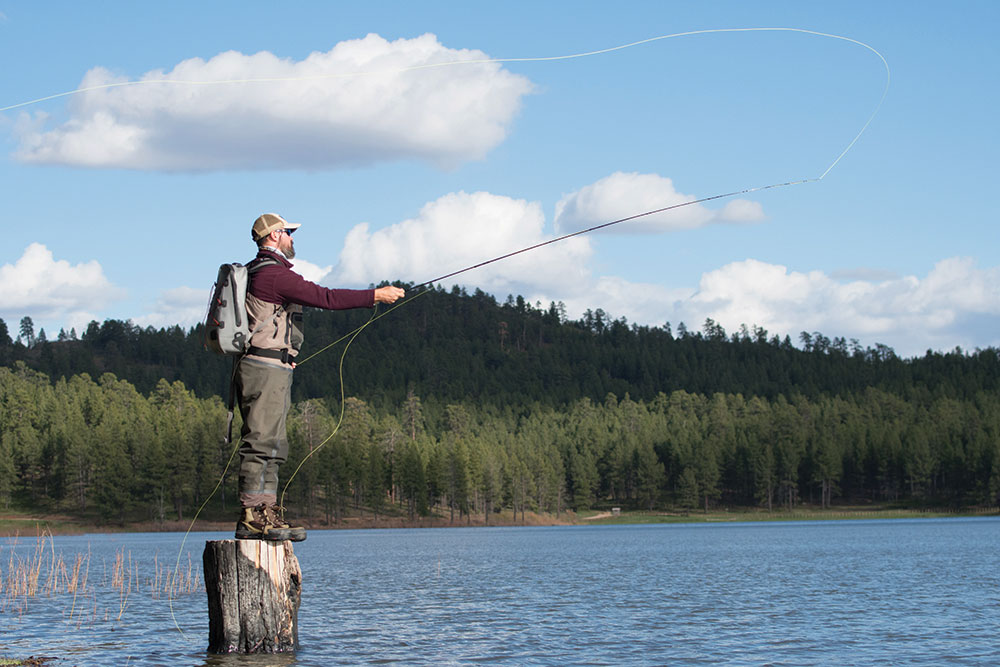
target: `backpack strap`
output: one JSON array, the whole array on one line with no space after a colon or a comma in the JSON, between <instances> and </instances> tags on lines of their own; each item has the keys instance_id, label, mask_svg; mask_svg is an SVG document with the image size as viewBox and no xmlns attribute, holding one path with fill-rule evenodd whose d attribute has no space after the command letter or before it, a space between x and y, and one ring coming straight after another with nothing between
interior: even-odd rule
<instances>
[{"instance_id":1,"label":"backpack strap","mask_svg":"<svg viewBox=\"0 0 1000 667\"><path fill-rule=\"evenodd\" d=\"M266 257L256 257L247 264L248 274L251 275L265 266L278 264L280 263L277 259Z\"/></svg>"},{"instance_id":2,"label":"backpack strap","mask_svg":"<svg viewBox=\"0 0 1000 667\"><path fill-rule=\"evenodd\" d=\"M252 281L252 275L265 266L280 264L278 259L266 258L256 258L247 264L248 275ZM240 358L249 354L252 347L249 343L254 335L279 317L284 307L283 305L270 319L262 320L250 333L247 338L247 346Z\"/></svg>"}]
</instances>

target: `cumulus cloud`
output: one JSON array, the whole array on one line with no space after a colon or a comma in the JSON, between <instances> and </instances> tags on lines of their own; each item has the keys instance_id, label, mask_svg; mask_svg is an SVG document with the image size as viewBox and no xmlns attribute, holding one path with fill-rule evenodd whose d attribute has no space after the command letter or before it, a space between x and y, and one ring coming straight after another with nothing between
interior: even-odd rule
<instances>
[{"instance_id":1,"label":"cumulus cloud","mask_svg":"<svg viewBox=\"0 0 1000 667\"><path fill-rule=\"evenodd\" d=\"M331 284L365 284L395 279L418 283L434 280L451 272L551 239L544 231L544 215L540 204L482 192L470 193L458 192L446 195L425 205L416 217L373 232L366 223L357 225L347 233L339 262L330 279ZM496 294L535 292L540 285L549 294L578 289L590 279L586 264L592 252L588 239L579 237L503 260L443 281L447 285L464 283L477 285Z\"/></svg>"},{"instance_id":2,"label":"cumulus cloud","mask_svg":"<svg viewBox=\"0 0 1000 667\"><path fill-rule=\"evenodd\" d=\"M819 270L801 271L752 259L734 262L704 273L694 287L632 282L622 277L594 275L590 267L593 251L584 238L575 238L444 280L445 287L457 284L483 289L502 301L507 294L522 294L530 304L562 301L571 320L581 318L585 310L602 309L612 318L624 317L631 323L655 326L683 323L696 332L709 317L732 334L744 324L761 326L771 335L790 336L797 346L799 332L820 332L830 338L858 339L862 345L887 344L903 357L921 356L925 350L1000 346L1000 266L981 270L969 257L940 260L926 276L888 276L866 269L873 279L843 280ZM417 217L372 233L364 223L349 232L339 265L332 270L297 260L297 267L306 277L329 274L324 282L338 286L365 285L392 277L410 281L437 276L501 254L488 252L498 244L510 249L544 241L540 205L481 192L472 194L458 192L427 204ZM162 292L153 313L134 319L139 326L192 326L203 318L207 293L184 287ZM79 330L89 317L70 320ZM5 282L7 266L0 273Z\"/></svg>"},{"instance_id":3,"label":"cumulus cloud","mask_svg":"<svg viewBox=\"0 0 1000 667\"><path fill-rule=\"evenodd\" d=\"M208 289L196 289L184 286L165 290L158 297L154 307L153 312L133 318L134 323L141 327L151 326L155 328L161 328L179 325L186 328L194 326L203 320L206 314L210 295Z\"/></svg>"},{"instance_id":4,"label":"cumulus cloud","mask_svg":"<svg viewBox=\"0 0 1000 667\"><path fill-rule=\"evenodd\" d=\"M311 282L320 283L331 271L333 267L330 265L323 267L299 258L297 258L292 261L292 270Z\"/></svg>"},{"instance_id":5,"label":"cumulus cloud","mask_svg":"<svg viewBox=\"0 0 1000 667\"><path fill-rule=\"evenodd\" d=\"M970 258L949 258L938 262L926 277L908 276L861 280L841 281L820 271L801 272L751 259L732 263L703 275L696 290L688 297L673 304L673 321L686 321L689 329L698 329L708 316L732 332L742 324L756 324L781 335L790 334L794 340L800 331L821 332L830 337L857 338L865 344L880 342L890 345L905 356L917 355L928 349L950 349L956 345L971 348L1000 344L1000 267L979 270Z\"/></svg>"},{"instance_id":6,"label":"cumulus cloud","mask_svg":"<svg viewBox=\"0 0 1000 667\"><path fill-rule=\"evenodd\" d=\"M5 318L18 319L23 316L41 319L65 320L80 323L90 321L92 310L98 310L112 302L124 297L124 290L113 285L105 276L101 265L95 260L73 264L65 260L56 260L50 250L43 244L33 242L25 250L21 257L13 263L0 266L0 313Z\"/></svg>"},{"instance_id":7,"label":"cumulus cloud","mask_svg":"<svg viewBox=\"0 0 1000 667\"><path fill-rule=\"evenodd\" d=\"M703 274L696 287L678 287L632 282L617 276L595 276L567 291L544 290L541 303L563 300L569 317L577 320L586 309L602 308L611 318L625 317L632 323L657 326L670 321L675 328L682 321L692 331L699 331L708 317L733 334L744 324L761 326L773 335L790 336L797 346L799 332L820 332L829 338L857 339L864 347L880 343L893 347L898 354L909 357L922 355L927 349L950 350L959 345L967 350L1000 345L1000 266L981 270L970 258L950 258L939 261L926 276L890 276L887 272L865 271L871 279L842 280L821 271L793 271L784 266L751 259L731 263Z\"/></svg>"},{"instance_id":8,"label":"cumulus cloud","mask_svg":"<svg viewBox=\"0 0 1000 667\"><path fill-rule=\"evenodd\" d=\"M549 296L542 302L561 301L565 303L568 316L575 320L587 310L603 309L613 318L625 317L629 322L649 325L662 325L673 317L675 304L689 298L695 290L689 287L670 287L657 284L633 282L617 276L600 276L594 278L574 293Z\"/></svg>"},{"instance_id":9,"label":"cumulus cloud","mask_svg":"<svg viewBox=\"0 0 1000 667\"><path fill-rule=\"evenodd\" d=\"M649 211L675 207L670 210L615 225L608 229L619 232L648 233L698 228L708 224L724 222L735 223L757 222L765 219L760 203L744 200L733 200L720 209L714 210L693 202L698 198L676 191L672 179L653 174L616 172L561 198L555 208L555 225L560 232L567 233L584 229Z\"/></svg>"},{"instance_id":10,"label":"cumulus cloud","mask_svg":"<svg viewBox=\"0 0 1000 667\"><path fill-rule=\"evenodd\" d=\"M362 165L389 160L422 159L446 168L481 157L504 140L524 96L532 91L530 80L505 70L498 62L441 66L446 63L486 59L487 55L477 50L445 48L434 35L390 41L371 33L366 38L341 42L326 52L314 52L299 62L264 51L249 55L229 50L206 60L194 58L180 62L169 71L154 70L133 81L97 66L86 73L68 107L70 119L51 129L45 113L23 116L18 128L19 146L14 156L22 162L147 170L210 170L236 168L317 169Z\"/></svg>"},{"instance_id":11,"label":"cumulus cloud","mask_svg":"<svg viewBox=\"0 0 1000 667\"><path fill-rule=\"evenodd\" d=\"M927 349L974 348L1000 344L1000 267L979 270L969 258L942 259L925 277L896 275L873 268L833 272L791 270L785 266L747 258L704 273L696 285L663 285L632 282L619 276L597 275L593 267L594 252L586 236L570 239L441 280L446 287L455 284L481 288L502 300L508 294L522 294L529 303L562 301L570 318L577 319L588 309L603 308L610 316L645 325L685 322L690 330L699 330L706 318L711 318L733 333L741 324L762 326L773 335L790 335L797 343L799 331L820 332L829 337L857 338L863 345L888 344L905 357L921 354ZM425 205L416 217L373 232L366 223L357 225L347 235L339 262L323 282L332 286L365 285L387 279L421 282L554 238L546 233L541 204L482 192L456 192Z\"/></svg>"}]
</instances>

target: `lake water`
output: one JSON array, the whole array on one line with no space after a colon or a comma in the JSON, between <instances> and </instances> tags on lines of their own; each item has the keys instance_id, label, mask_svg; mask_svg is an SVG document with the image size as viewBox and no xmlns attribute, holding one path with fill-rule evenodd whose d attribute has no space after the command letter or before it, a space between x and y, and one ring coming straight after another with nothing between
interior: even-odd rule
<instances>
[{"instance_id":1,"label":"lake water","mask_svg":"<svg viewBox=\"0 0 1000 667\"><path fill-rule=\"evenodd\" d=\"M6 597L10 567L34 555L38 540L0 540L0 600L0 657L56 656L55 665L329 665L333 664L662 665L1000 665L1000 518L621 526L315 531L294 548L303 570L303 592L299 618L300 651L284 656L212 656L207 653L207 605L203 589L168 600L151 592L157 569L172 570L179 554L184 574L190 557L199 578L204 540L231 538L230 534L192 533L181 553L181 534L91 535L46 539L46 553L70 566L76 553L89 554L88 592L40 594L23 602ZM119 554L131 574L129 595L111 586ZM42 580L49 578L49 560L43 560Z\"/></svg>"}]
</instances>

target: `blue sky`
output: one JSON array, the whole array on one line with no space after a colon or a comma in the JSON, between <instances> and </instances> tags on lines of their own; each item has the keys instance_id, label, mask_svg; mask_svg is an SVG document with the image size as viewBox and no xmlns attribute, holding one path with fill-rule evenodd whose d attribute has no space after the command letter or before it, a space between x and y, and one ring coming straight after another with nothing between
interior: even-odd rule
<instances>
[{"instance_id":1,"label":"blue sky","mask_svg":"<svg viewBox=\"0 0 1000 667\"><path fill-rule=\"evenodd\" d=\"M994 206L1000 47L992 31L1000 16L997 2L929 3L676 2L338 3L22 3L0 2L0 109L83 87L147 79L179 81L104 88L0 111L0 177L8 230L0 265L0 315L14 334L26 314L53 339L60 328L82 330L90 320L129 319L142 326L192 325L202 317L218 264L252 258L249 229L257 214L274 211L303 226L296 236L299 272L327 286L360 287L385 279L421 282L572 230L674 203L822 175L863 127L883 95L887 71L875 53L850 41L791 31L722 32L674 38L578 59L422 67L433 62L572 55L686 31L781 27L838 35L870 45L888 61L892 82L879 112L861 138L822 180L693 206L550 246L453 279L470 288L542 302L563 301L573 319L590 307L642 324L684 323L696 330L710 316L732 333L743 323L797 339L800 330L890 345L901 355L1000 345L1000 267ZM225 79L270 79L247 83L191 84Z\"/></svg>"}]
</instances>

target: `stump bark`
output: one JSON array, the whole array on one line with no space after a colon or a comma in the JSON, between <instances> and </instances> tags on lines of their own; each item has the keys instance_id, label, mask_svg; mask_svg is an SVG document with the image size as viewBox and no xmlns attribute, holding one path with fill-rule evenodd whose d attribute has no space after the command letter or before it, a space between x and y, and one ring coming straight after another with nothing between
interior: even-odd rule
<instances>
[{"instance_id":1,"label":"stump bark","mask_svg":"<svg viewBox=\"0 0 1000 667\"><path fill-rule=\"evenodd\" d=\"M293 651L297 648L297 616L301 591L301 571L290 542L269 542L261 540L207 541L203 557L209 614L209 653L273 653Z\"/></svg>"}]
</instances>

